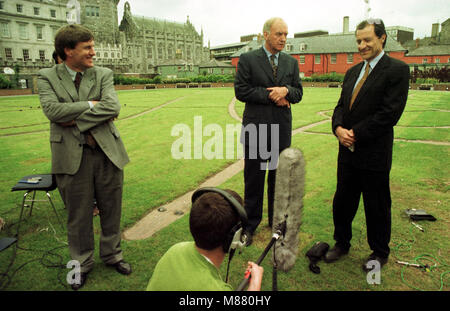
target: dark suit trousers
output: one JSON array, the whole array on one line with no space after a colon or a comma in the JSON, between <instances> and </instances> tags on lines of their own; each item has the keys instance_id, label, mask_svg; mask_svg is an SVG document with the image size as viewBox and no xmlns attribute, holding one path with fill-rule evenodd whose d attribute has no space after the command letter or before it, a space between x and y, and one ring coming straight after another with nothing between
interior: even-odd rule
<instances>
[{"instance_id":1,"label":"dark suit trousers","mask_svg":"<svg viewBox=\"0 0 450 311\"><path fill-rule=\"evenodd\" d=\"M349 164L338 163L337 182L337 187L333 202L333 217L335 229L334 234L336 245L344 249L349 249L351 245L350 241L352 237L352 222L356 214L362 193L366 219L367 233L367 237L369 245L374 254L378 256L387 258L389 254L390 250L388 245L390 240L391 230L391 200L389 182L389 171L374 171L358 169Z\"/></svg>"},{"instance_id":2,"label":"dark suit trousers","mask_svg":"<svg viewBox=\"0 0 450 311\"><path fill-rule=\"evenodd\" d=\"M244 206L247 214L248 222L245 229L249 231L253 234L260 223L262 219L263 208L264 190L266 170L261 169L261 164L265 165L269 160L263 160L259 158L255 159L249 159L248 155L249 153L247 147L244 147L245 151L244 168L244 181L245 185L244 202ZM268 211L269 225L272 226L275 185L276 170L269 170L268 173L267 183L268 201Z\"/></svg>"},{"instance_id":3,"label":"dark suit trousers","mask_svg":"<svg viewBox=\"0 0 450 311\"><path fill-rule=\"evenodd\" d=\"M100 257L106 264L113 264L123 259L120 244L121 239L120 226L123 178L123 171L117 168L98 147L93 149L85 145L79 170L75 175L57 174L56 178L58 187L68 212L68 235L69 251L72 259L80 262L82 272L87 272L91 270L94 263L93 202L95 196L100 213L101 234L100 239Z\"/></svg>"}]
</instances>

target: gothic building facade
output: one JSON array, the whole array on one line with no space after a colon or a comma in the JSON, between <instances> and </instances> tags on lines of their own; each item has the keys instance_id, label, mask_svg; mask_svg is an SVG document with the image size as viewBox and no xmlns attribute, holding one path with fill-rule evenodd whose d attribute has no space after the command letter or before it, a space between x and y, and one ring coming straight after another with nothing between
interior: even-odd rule
<instances>
[{"instance_id":1,"label":"gothic building facade","mask_svg":"<svg viewBox=\"0 0 450 311\"><path fill-rule=\"evenodd\" d=\"M155 75L159 73L159 66L171 64L183 70L191 68L209 60L209 49L203 46L203 29L199 34L188 18L186 22L173 22L142 16L132 15L129 1L124 3L124 12L120 25L118 21L118 6L121 0L0 0L0 70L6 67L19 68L22 74L34 74L41 68L53 66L52 55L54 48L54 36L60 27L69 23L79 23L89 28L94 33L96 46L96 64L111 68L117 73L127 73Z\"/></svg>"}]
</instances>

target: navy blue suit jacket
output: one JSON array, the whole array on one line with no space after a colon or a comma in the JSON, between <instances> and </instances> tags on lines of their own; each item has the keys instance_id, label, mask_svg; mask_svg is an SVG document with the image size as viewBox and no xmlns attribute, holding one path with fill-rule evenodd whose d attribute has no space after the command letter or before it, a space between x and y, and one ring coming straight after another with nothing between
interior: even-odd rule
<instances>
[{"instance_id":1,"label":"navy blue suit jacket","mask_svg":"<svg viewBox=\"0 0 450 311\"><path fill-rule=\"evenodd\" d=\"M356 140L354 153L339 143L338 163L350 163L357 168L378 171L389 171L392 163L393 128L401 117L406 104L409 87L409 67L402 61L384 55L369 75L357 96L351 110L349 106L354 86L363 66L362 62L349 69L345 76L340 97L332 118L332 129L334 134L338 126L348 129L353 129Z\"/></svg>"}]
</instances>

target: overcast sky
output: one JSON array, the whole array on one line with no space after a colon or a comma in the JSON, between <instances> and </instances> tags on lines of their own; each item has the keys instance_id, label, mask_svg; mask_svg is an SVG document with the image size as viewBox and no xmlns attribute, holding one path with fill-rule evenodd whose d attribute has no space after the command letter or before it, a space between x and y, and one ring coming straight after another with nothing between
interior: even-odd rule
<instances>
[{"instance_id":1,"label":"overcast sky","mask_svg":"<svg viewBox=\"0 0 450 311\"><path fill-rule=\"evenodd\" d=\"M224 44L239 42L242 35L261 33L263 24L268 18L277 16L283 18L288 25L290 38L294 33L315 30L323 30L332 33L343 32L343 16L349 16L350 31L355 29L357 24L366 17L382 18L386 26L402 26L414 29L414 38L421 38L431 35L432 23L442 23L450 17L449 0L306 0L172 0L129 0L132 14L184 23L188 15L191 22L199 33L203 29L205 46L210 42L212 47ZM122 19L125 0L120 0L118 7L119 24Z\"/></svg>"}]
</instances>

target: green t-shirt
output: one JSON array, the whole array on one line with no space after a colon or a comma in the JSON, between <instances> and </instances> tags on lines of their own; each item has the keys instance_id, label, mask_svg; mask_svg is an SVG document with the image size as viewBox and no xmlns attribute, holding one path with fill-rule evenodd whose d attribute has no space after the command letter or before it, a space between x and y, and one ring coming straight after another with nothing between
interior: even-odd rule
<instances>
[{"instance_id":1,"label":"green t-shirt","mask_svg":"<svg viewBox=\"0 0 450 311\"><path fill-rule=\"evenodd\" d=\"M195 242L181 242L171 247L162 257L157 264L147 287L147 291L228 291L233 290L231 286L223 281L217 268L195 249Z\"/></svg>"}]
</instances>

